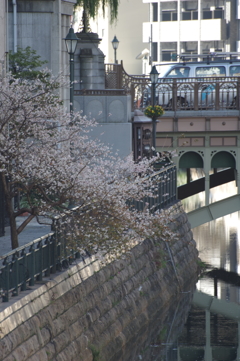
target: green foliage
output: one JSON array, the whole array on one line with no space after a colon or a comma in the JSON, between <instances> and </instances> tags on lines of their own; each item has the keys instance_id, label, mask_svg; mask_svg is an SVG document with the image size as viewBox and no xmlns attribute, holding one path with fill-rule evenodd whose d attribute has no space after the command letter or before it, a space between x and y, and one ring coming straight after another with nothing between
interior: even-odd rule
<instances>
[{"instance_id":1,"label":"green foliage","mask_svg":"<svg viewBox=\"0 0 240 361\"><path fill-rule=\"evenodd\" d=\"M89 347L90 351L91 350L93 357L93 361L101 361L100 354L100 350L97 349L94 345L90 344Z\"/></svg>"},{"instance_id":2,"label":"green foliage","mask_svg":"<svg viewBox=\"0 0 240 361\"><path fill-rule=\"evenodd\" d=\"M161 343L166 340L167 334L167 328L165 325L162 330L160 332L157 337L157 342L158 344Z\"/></svg>"},{"instance_id":3,"label":"green foliage","mask_svg":"<svg viewBox=\"0 0 240 361\"><path fill-rule=\"evenodd\" d=\"M104 16L105 14L105 7L109 5L110 13L110 22L113 23L113 21L117 19L118 11L119 0L77 0L76 5L74 6L79 6L83 7L83 20L82 18L83 26L83 30L81 30L85 33L88 32L88 18L95 18L97 14L100 7L102 7L103 13Z\"/></svg>"},{"instance_id":4,"label":"green foliage","mask_svg":"<svg viewBox=\"0 0 240 361\"><path fill-rule=\"evenodd\" d=\"M24 49L18 47L18 51L14 54L11 50L9 53L9 70L15 78L26 79L32 80L38 77L45 79L46 75L40 69L43 65L47 63L47 60L43 61L40 56L36 54L36 51L28 46Z\"/></svg>"},{"instance_id":5,"label":"green foliage","mask_svg":"<svg viewBox=\"0 0 240 361\"><path fill-rule=\"evenodd\" d=\"M163 115L164 113L164 109L160 106L158 105L152 106L151 105L147 107L146 108L144 112L144 114L148 117L153 118L153 117L157 118Z\"/></svg>"}]
</instances>

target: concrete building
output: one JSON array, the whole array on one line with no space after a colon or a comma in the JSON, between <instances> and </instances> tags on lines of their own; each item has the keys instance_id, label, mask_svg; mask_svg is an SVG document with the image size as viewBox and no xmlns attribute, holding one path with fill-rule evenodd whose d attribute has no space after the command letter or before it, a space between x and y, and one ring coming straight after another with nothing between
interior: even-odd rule
<instances>
[{"instance_id":1,"label":"concrete building","mask_svg":"<svg viewBox=\"0 0 240 361\"><path fill-rule=\"evenodd\" d=\"M178 0L172 1L160 0L156 1L148 0L143 0L144 3L148 3L150 16L148 22L143 23L143 42L148 43L150 38L150 52L152 63L158 63L166 61L172 61L176 54L186 53L189 54L200 54L212 52L231 52L240 51L240 2L237 0L193 0L184 1Z\"/></svg>"},{"instance_id":2,"label":"concrete building","mask_svg":"<svg viewBox=\"0 0 240 361\"><path fill-rule=\"evenodd\" d=\"M6 16L7 2L4 0L2 0L0 3L0 75L4 73L6 65L6 59L7 45L6 26L7 21Z\"/></svg>"},{"instance_id":3,"label":"concrete building","mask_svg":"<svg viewBox=\"0 0 240 361\"><path fill-rule=\"evenodd\" d=\"M9 0L6 12L6 40L8 49L16 53L18 47L24 49L28 46L35 50L42 60L47 60L46 67L52 70L53 75L58 75L61 71L69 80L69 57L63 40L68 33L71 22L75 0L40 0L36 1L32 0ZM68 91L60 96L68 103L69 97L69 93Z\"/></svg>"}]
</instances>

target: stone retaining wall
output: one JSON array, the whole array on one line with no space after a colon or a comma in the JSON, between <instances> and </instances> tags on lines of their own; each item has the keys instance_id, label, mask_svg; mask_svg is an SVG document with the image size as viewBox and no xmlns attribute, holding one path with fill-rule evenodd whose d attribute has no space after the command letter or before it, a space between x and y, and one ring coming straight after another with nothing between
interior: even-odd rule
<instances>
[{"instance_id":1,"label":"stone retaining wall","mask_svg":"<svg viewBox=\"0 0 240 361\"><path fill-rule=\"evenodd\" d=\"M163 241L155 242L147 240L142 244L133 248L128 259L124 260L117 260L102 268L96 259L87 259L85 264L81 262L42 285L5 309L0 314L0 360L11 361L43 361L47 360L68 361L114 361L127 360L123 355L125 349L135 347L134 337L142 335L147 328L150 320L159 317L159 311L168 309L169 305L176 301L183 290L187 291L193 288L197 278L198 268L198 254L186 214L182 211L176 219L178 231L180 235L178 240L170 244Z\"/></svg>"}]
</instances>

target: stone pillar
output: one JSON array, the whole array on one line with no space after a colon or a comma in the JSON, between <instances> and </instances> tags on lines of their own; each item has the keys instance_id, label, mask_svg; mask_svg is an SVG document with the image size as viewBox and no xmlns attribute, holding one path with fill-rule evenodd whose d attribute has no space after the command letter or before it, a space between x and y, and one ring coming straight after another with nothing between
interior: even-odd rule
<instances>
[{"instance_id":1,"label":"stone pillar","mask_svg":"<svg viewBox=\"0 0 240 361\"><path fill-rule=\"evenodd\" d=\"M209 136L206 136L205 139L205 144L204 159L204 163L205 181L205 206L209 205L210 189L210 177L209 173L211 168L211 153L210 155L211 149L209 149Z\"/></svg>"},{"instance_id":2,"label":"stone pillar","mask_svg":"<svg viewBox=\"0 0 240 361\"><path fill-rule=\"evenodd\" d=\"M75 55L75 79L77 82L75 85L75 90L88 89L105 89L105 70L104 59L105 55L103 53L98 47L101 40L96 33L83 33L81 32L76 34L79 39L76 50Z\"/></svg>"}]
</instances>

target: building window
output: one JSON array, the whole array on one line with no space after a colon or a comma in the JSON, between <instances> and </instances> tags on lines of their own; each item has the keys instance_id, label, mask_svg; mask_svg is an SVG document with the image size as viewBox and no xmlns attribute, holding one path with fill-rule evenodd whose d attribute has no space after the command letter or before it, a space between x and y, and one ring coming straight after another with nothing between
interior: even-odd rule
<instances>
[{"instance_id":1,"label":"building window","mask_svg":"<svg viewBox=\"0 0 240 361\"><path fill-rule=\"evenodd\" d=\"M182 20L197 20L198 18L198 11L194 10L186 10L184 11L183 11L181 16L182 18Z\"/></svg>"},{"instance_id":2,"label":"building window","mask_svg":"<svg viewBox=\"0 0 240 361\"><path fill-rule=\"evenodd\" d=\"M213 15L214 19L223 19L223 9L216 9L215 11L214 9L214 14Z\"/></svg>"},{"instance_id":3,"label":"building window","mask_svg":"<svg viewBox=\"0 0 240 361\"><path fill-rule=\"evenodd\" d=\"M178 17L177 16L177 12L173 11L162 11L162 21L177 21Z\"/></svg>"},{"instance_id":4,"label":"building window","mask_svg":"<svg viewBox=\"0 0 240 361\"><path fill-rule=\"evenodd\" d=\"M158 61L158 55L157 57L158 53L158 46L157 42L153 42L152 45L152 61Z\"/></svg>"},{"instance_id":5,"label":"building window","mask_svg":"<svg viewBox=\"0 0 240 361\"><path fill-rule=\"evenodd\" d=\"M171 21L171 12L167 11L163 11L162 14L162 21Z\"/></svg>"},{"instance_id":6,"label":"building window","mask_svg":"<svg viewBox=\"0 0 240 361\"><path fill-rule=\"evenodd\" d=\"M212 19L212 11L208 10L203 10L203 19Z\"/></svg>"},{"instance_id":7,"label":"building window","mask_svg":"<svg viewBox=\"0 0 240 361\"><path fill-rule=\"evenodd\" d=\"M189 11L186 11L182 12L182 20L191 20L191 12Z\"/></svg>"},{"instance_id":8,"label":"building window","mask_svg":"<svg viewBox=\"0 0 240 361\"><path fill-rule=\"evenodd\" d=\"M198 11L193 11L192 14L192 20L197 20L198 18Z\"/></svg>"},{"instance_id":9,"label":"building window","mask_svg":"<svg viewBox=\"0 0 240 361\"><path fill-rule=\"evenodd\" d=\"M176 61L176 50L171 50L173 51L167 50L164 51L163 49L161 56L162 54L162 58L161 61Z\"/></svg>"},{"instance_id":10,"label":"building window","mask_svg":"<svg viewBox=\"0 0 240 361\"><path fill-rule=\"evenodd\" d=\"M153 13L152 14L153 22L157 22L158 20L158 3L152 3L152 9Z\"/></svg>"}]
</instances>

